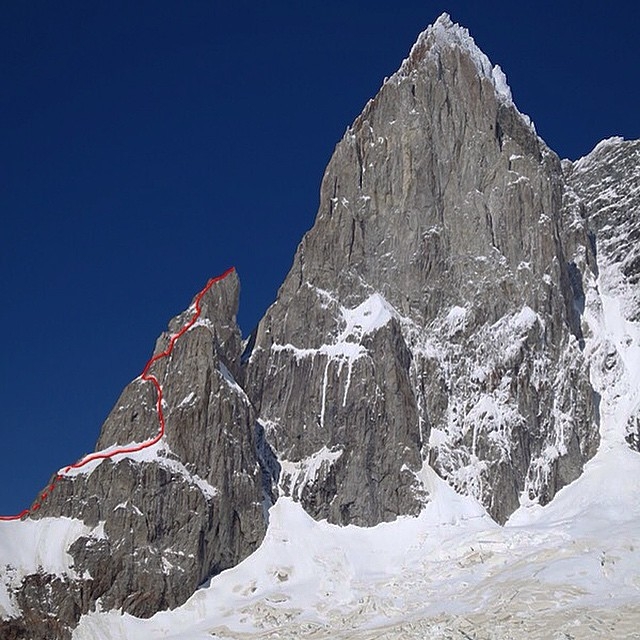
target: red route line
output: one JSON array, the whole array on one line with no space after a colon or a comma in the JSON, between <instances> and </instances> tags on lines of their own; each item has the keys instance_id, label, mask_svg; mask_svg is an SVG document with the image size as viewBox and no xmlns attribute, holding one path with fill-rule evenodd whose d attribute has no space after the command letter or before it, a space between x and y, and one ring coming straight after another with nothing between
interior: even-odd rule
<instances>
[{"instance_id":1,"label":"red route line","mask_svg":"<svg viewBox=\"0 0 640 640\"><path fill-rule=\"evenodd\" d=\"M152 446L161 440L165 432L165 420L162 407L163 395L162 388L157 378L148 372L153 364L159 360L170 355L178 339L184 335L195 323L201 314L201 301L212 285L222 280L236 269L232 266L222 274L209 280L205 286L197 295L195 299L195 312L189 321L175 334L171 336L168 346L164 351L152 357L147 363L140 377L145 381L151 382L157 390L156 406L159 424L159 430L156 436L144 442L126 447L121 447L108 452L96 452L88 455L75 463L69 465L57 473L50 485L41 493L40 500L35 502L31 508L25 509L16 515L8 516L0 516L0 521L7 521L18 520L38 510L44 501L52 492L60 479L72 469L78 469L95 460L106 459L117 455L137 452Z\"/></svg>"}]
</instances>

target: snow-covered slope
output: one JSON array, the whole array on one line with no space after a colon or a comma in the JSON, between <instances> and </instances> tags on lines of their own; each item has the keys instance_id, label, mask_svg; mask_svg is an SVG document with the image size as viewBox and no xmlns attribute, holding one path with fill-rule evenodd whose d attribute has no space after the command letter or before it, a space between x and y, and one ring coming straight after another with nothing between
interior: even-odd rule
<instances>
[{"instance_id":1,"label":"snow-covered slope","mask_svg":"<svg viewBox=\"0 0 640 640\"><path fill-rule=\"evenodd\" d=\"M405 517L373 528L342 527L314 521L292 499L282 497L272 509L267 537L258 551L240 565L216 577L179 609L142 620L114 612L85 615L73 636L75 640L183 640L293 638L371 639L376 638L637 638L640 621L640 514L633 479L640 477L640 456L626 448L604 447L588 465L581 479L562 490L549 506L518 511L504 528L495 524L474 499L458 495L426 466L422 473L433 500L418 518Z\"/></svg>"}]
</instances>

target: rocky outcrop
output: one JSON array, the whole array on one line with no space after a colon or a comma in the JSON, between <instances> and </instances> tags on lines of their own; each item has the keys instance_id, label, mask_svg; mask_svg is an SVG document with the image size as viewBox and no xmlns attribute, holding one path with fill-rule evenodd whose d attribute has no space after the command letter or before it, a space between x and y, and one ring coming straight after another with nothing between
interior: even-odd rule
<instances>
[{"instance_id":1,"label":"rocky outcrop","mask_svg":"<svg viewBox=\"0 0 640 640\"><path fill-rule=\"evenodd\" d=\"M513 104L501 70L492 66L467 33L444 16L421 36L398 72L388 80L338 144L322 181L320 206L315 225L303 240L276 301L260 324L246 374L248 392L283 463L282 489L298 497L311 514L344 524L371 525L419 510L425 496L415 475L425 459L459 490L477 496L500 523L518 506L521 496L547 503L561 486L576 478L598 443L593 393L582 353L579 314L562 236L563 176L560 162ZM588 247L586 233L574 241ZM330 461L323 450L340 454Z\"/></svg>"},{"instance_id":2,"label":"rocky outcrop","mask_svg":"<svg viewBox=\"0 0 640 640\"><path fill-rule=\"evenodd\" d=\"M97 461L64 476L33 517L60 516L82 520L92 532L75 540L66 552L73 558L74 580L41 574L25 579L16 597L21 610L29 613L28 627L32 638L62 637L99 598L102 609L120 609L142 618L183 603L204 580L236 564L257 548L265 533L262 476L256 453L254 410L233 376L239 371L242 340L235 321L239 287L235 271L211 287L202 300L202 312L196 324L177 340L170 356L157 361L151 370L163 387L166 433L160 443L139 452ZM139 377L126 388L103 426L97 449L146 441L158 432L155 388ZM171 336L184 326L194 312L193 307L171 321L168 332L159 337L154 353L164 352Z\"/></svg>"}]
</instances>

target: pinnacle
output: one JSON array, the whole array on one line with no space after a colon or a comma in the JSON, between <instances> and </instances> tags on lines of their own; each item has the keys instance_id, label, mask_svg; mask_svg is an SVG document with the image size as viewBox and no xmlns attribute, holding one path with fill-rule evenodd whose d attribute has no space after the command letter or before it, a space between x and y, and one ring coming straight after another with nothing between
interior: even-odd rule
<instances>
[{"instance_id":1,"label":"pinnacle","mask_svg":"<svg viewBox=\"0 0 640 640\"><path fill-rule=\"evenodd\" d=\"M513 105L511 91L507 83L506 76L498 65L493 65L487 56L478 46L466 28L453 21L448 13L442 13L427 29L420 33L407 58L402 64L398 73L400 77L409 75L410 72L429 64L433 56L453 48L457 49L469 57L474 64L480 77L484 77L490 80L494 87L498 98L503 102Z\"/></svg>"},{"instance_id":2,"label":"pinnacle","mask_svg":"<svg viewBox=\"0 0 640 640\"><path fill-rule=\"evenodd\" d=\"M419 49L422 56L432 49L438 50L455 46L469 54L482 74L490 77L492 66L488 58L475 43L468 30L457 23L453 22L449 14L443 13L437 18L435 22L419 35L417 41L413 47L410 55L412 59L415 49Z\"/></svg>"},{"instance_id":3,"label":"pinnacle","mask_svg":"<svg viewBox=\"0 0 640 640\"><path fill-rule=\"evenodd\" d=\"M447 12L443 12L435 21L433 26L439 25L445 28L449 28L455 26L450 16Z\"/></svg>"}]
</instances>

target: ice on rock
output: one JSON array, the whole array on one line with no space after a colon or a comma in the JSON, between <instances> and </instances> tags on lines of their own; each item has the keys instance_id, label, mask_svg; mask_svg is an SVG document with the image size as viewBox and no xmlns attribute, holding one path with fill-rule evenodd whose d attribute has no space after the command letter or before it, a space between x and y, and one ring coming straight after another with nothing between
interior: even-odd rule
<instances>
[{"instance_id":1,"label":"ice on rock","mask_svg":"<svg viewBox=\"0 0 640 640\"><path fill-rule=\"evenodd\" d=\"M81 535L97 539L104 538L104 532L101 527L93 529L88 527L80 520L67 518L44 518L39 520L12 521L0 522L0 619L14 616L19 613L11 592L18 587L24 577L39 572L69 578L78 577L73 568L73 559L67 550Z\"/></svg>"},{"instance_id":2,"label":"ice on rock","mask_svg":"<svg viewBox=\"0 0 640 640\"><path fill-rule=\"evenodd\" d=\"M321 473L326 473L333 464L342 456L343 452L341 449L331 450L324 446L321 449L305 459L295 462L291 462L283 459L279 461L281 468L281 477L280 484L286 483L289 488L287 493L298 499L299 499L306 486L315 482Z\"/></svg>"},{"instance_id":3,"label":"ice on rock","mask_svg":"<svg viewBox=\"0 0 640 640\"><path fill-rule=\"evenodd\" d=\"M539 321L538 315L530 307L525 305L522 309L514 318L514 326L519 330L524 331L528 331L535 323Z\"/></svg>"},{"instance_id":4,"label":"ice on rock","mask_svg":"<svg viewBox=\"0 0 640 640\"><path fill-rule=\"evenodd\" d=\"M397 317L398 315L394 308L378 293L374 293L362 303L353 309L342 308L341 313L345 326L337 342L348 342L354 340L359 341L364 336L373 332L387 324L393 317Z\"/></svg>"},{"instance_id":5,"label":"ice on rock","mask_svg":"<svg viewBox=\"0 0 640 640\"><path fill-rule=\"evenodd\" d=\"M274 344L271 351L290 351L298 361L305 358L314 358L319 355L327 358L324 375L322 402L321 424L324 424L324 411L328 379L328 369L331 361L338 361L341 365L346 364L348 368L347 380L345 389L343 402L345 402L350 384L352 368L356 360L367 355L367 350L360 344L363 338L384 326L393 318L399 316L393 307L378 293L374 293L355 308L340 307L341 322L342 328L336 339L330 344L325 344L315 348L300 348L290 344L282 345ZM336 303L335 297L323 291L318 291L324 301L328 299Z\"/></svg>"},{"instance_id":6,"label":"ice on rock","mask_svg":"<svg viewBox=\"0 0 640 640\"><path fill-rule=\"evenodd\" d=\"M491 75L493 83L498 95L502 97L505 102L512 103L512 93L507 81L507 77L499 65L495 65L492 69Z\"/></svg>"},{"instance_id":7,"label":"ice on rock","mask_svg":"<svg viewBox=\"0 0 640 640\"><path fill-rule=\"evenodd\" d=\"M455 306L450 309L446 317L445 321L448 327L448 334L452 336L464 329L466 323L468 311L465 307Z\"/></svg>"},{"instance_id":8,"label":"ice on rock","mask_svg":"<svg viewBox=\"0 0 640 640\"><path fill-rule=\"evenodd\" d=\"M616 147L625 142L625 138L618 136L612 136L599 142L589 154L580 158L573 163L574 170L578 172L583 172L598 162L598 157L609 148Z\"/></svg>"}]
</instances>

